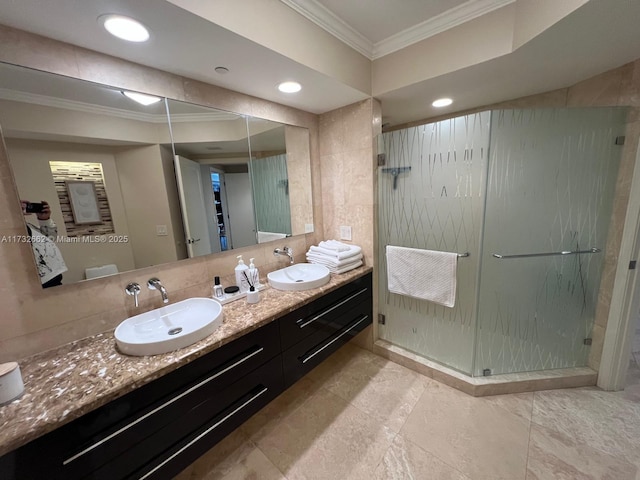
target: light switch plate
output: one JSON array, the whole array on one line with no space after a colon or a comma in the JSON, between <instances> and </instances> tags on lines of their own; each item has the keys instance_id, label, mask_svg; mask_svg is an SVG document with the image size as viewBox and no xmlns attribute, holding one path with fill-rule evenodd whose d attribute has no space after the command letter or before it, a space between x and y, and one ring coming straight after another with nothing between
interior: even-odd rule
<instances>
[{"instance_id":1,"label":"light switch plate","mask_svg":"<svg viewBox=\"0 0 640 480\"><path fill-rule=\"evenodd\" d=\"M305 224L305 233L313 233L314 231L314 225L312 224Z\"/></svg>"},{"instance_id":2,"label":"light switch plate","mask_svg":"<svg viewBox=\"0 0 640 480\"><path fill-rule=\"evenodd\" d=\"M352 230L351 226L340 226L340 239L343 240L348 240L348 241L352 240Z\"/></svg>"},{"instance_id":3,"label":"light switch plate","mask_svg":"<svg viewBox=\"0 0 640 480\"><path fill-rule=\"evenodd\" d=\"M165 225L156 225L156 230L157 236L166 236L168 235L167 226Z\"/></svg>"}]
</instances>

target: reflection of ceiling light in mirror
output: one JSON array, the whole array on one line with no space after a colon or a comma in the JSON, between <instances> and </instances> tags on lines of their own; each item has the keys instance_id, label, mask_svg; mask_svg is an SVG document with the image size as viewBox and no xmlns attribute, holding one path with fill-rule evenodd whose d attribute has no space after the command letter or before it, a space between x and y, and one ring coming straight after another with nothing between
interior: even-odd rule
<instances>
[{"instance_id":1,"label":"reflection of ceiling light in mirror","mask_svg":"<svg viewBox=\"0 0 640 480\"><path fill-rule=\"evenodd\" d=\"M219 67L215 67L215 72L222 75L229 73L229 69L225 67L221 66L217 66Z\"/></svg>"},{"instance_id":2,"label":"reflection of ceiling light in mirror","mask_svg":"<svg viewBox=\"0 0 640 480\"><path fill-rule=\"evenodd\" d=\"M111 34L123 40L134 42L144 42L148 40L150 36L146 27L136 20L125 16L108 14L98 17L98 20L103 23L105 29Z\"/></svg>"},{"instance_id":3,"label":"reflection of ceiling light in mirror","mask_svg":"<svg viewBox=\"0 0 640 480\"><path fill-rule=\"evenodd\" d=\"M451 105L454 101L450 98L441 98L432 102L432 106L439 108Z\"/></svg>"},{"instance_id":4,"label":"reflection of ceiling light in mirror","mask_svg":"<svg viewBox=\"0 0 640 480\"><path fill-rule=\"evenodd\" d=\"M302 87L299 83L291 81L286 81L288 82L279 83L278 88L281 92L288 93L295 93L300 91Z\"/></svg>"},{"instance_id":5,"label":"reflection of ceiling light in mirror","mask_svg":"<svg viewBox=\"0 0 640 480\"><path fill-rule=\"evenodd\" d=\"M143 105L146 106L159 102L162 99L159 97L145 94L134 92L126 91L122 91L122 94L134 101Z\"/></svg>"}]
</instances>

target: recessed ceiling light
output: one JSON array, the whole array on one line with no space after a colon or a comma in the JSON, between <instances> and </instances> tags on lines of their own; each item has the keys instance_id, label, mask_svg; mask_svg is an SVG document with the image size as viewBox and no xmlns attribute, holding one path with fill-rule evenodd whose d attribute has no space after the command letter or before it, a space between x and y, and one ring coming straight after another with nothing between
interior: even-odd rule
<instances>
[{"instance_id":1,"label":"recessed ceiling light","mask_svg":"<svg viewBox=\"0 0 640 480\"><path fill-rule=\"evenodd\" d=\"M218 66L214 69L216 73L223 75L229 73L229 69L223 66Z\"/></svg>"},{"instance_id":2,"label":"recessed ceiling light","mask_svg":"<svg viewBox=\"0 0 640 480\"><path fill-rule=\"evenodd\" d=\"M281 92L288 93L295 93L300 91L302 87L301 86L298 82L289 81L278 84L278 88Z\"/></svg>"},{"instance_id":3,"label":"recessed ceiling light","mask_svg":"<svg viewBox=\"0 0 640 480\"><path fill-rule=\"evenodd\" d=\"M123 40L134 42L144 42L148 40L150 36L148 29L138 21L132 18L120 15L109 14L100 16L98 20L103 23L105 29L111 34Z\"/></svg>"},{"instance_id":4,"label":"recessed ceiling light","mask_svg":"<svg viewBox=\"0 0 640 480\"><path fill-rule=\"evenodd\" d=\"M135 92L125 91L121 91L123 95L140 104L147 106L161 101L160 97L139 93Z\"/></svg>"},{"instance_id":5,"label":"recessed ceiling light","mask_svg":"<svg viewBox=\"0 0 640 480\"><path fill-rule=\"evenodd\" d=\"M441 98L432 102L432 106L439 108L448 106L452 104L453 100L450 98Z\"/></svg>"}]
</instances>

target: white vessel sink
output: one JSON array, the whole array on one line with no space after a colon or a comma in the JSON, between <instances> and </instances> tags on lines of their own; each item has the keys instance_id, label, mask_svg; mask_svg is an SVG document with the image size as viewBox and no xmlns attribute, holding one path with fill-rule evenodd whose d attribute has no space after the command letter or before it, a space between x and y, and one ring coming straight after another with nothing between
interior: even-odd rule
<instances>
[{"instance_id":1,"label":"white vessel sink","mask_svg":"<svg viewBox=\"0 0 640 480\"><path fill-rule=\"evenodd\" d=\"M116 342L120 351L125 354L137 356L154 355L165 353L188 346L212 334L222 323L222 305L214 300L206 298L191 298L128 318L118 325L115 331Z\"/></svg>"},{"instance_id":2,"label":"white vessel sink","mask_svg":"<svg viewBox=\"0 0 640 480\"><path fill-rule=\"evenodd\" d=\"M305 263L300 263L269 273L267 276L269 284L274 288L287 291L299 291L313 289L324 285L330 281L330 272L328 268L322 265Z\"/></svg>"}]
</instances>

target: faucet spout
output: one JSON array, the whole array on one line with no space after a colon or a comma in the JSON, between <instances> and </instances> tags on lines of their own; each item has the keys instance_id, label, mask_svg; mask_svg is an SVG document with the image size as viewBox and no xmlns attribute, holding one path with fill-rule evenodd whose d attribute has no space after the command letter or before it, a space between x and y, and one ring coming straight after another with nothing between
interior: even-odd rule
<instances>
[{"instance_id":1,"label":"faucet spout","mask_svg":"<svg viewBox=\"0 0 640 480\"><path fill-rule=\"evenodd\" d=\"M150 279L149 279L147 283L148 288L151 290L157 290L160 292L162 299L163 303L167 303L169 302L166 288L162 285L159 279L155 277L154 277Z\"/></svg>"},{"instance_id":2,"label":"faucet spout","mask_svg":"<svg viewBox=\"0 0 640 480\"><path fill-rule=\"evenodd\" d=\"M294 264L294 259L293 252L292 248L286 246L281 249L279 248L274 249L274 256L282 255L284 256L288 256L290 260L290 264Z\"/></svg>"}]
</instances>

